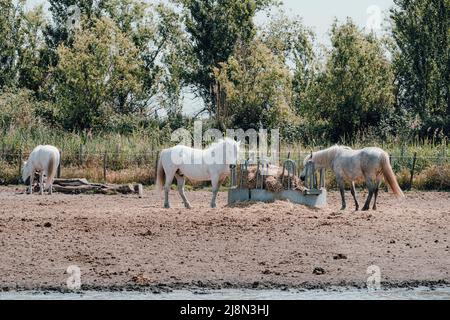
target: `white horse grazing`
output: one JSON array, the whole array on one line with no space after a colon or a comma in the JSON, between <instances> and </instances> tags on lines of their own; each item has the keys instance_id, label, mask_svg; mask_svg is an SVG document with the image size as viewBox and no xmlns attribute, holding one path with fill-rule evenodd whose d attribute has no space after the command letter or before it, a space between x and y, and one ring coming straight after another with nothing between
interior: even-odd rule
<instances>
[{"instance_id":1,"label":"white horse grazing","mask_svg":"<svg viewBox=\"0 0 450 320\"><path fill-rule=\"evenodd\" d=\"M351 181L351 193L355 202L356 210L359 211L359 205L356 197L355 182L362 180L366 182L369 193L362 211L368 211L373 195L374 199L373 210L376 210L376 203L381 182L381 177L384 176L385 180L389 185L397 198L403 198L404 194L399 186L394 173L390 164L389 156L383 149L372 147L359 150L354 150L348 147L338 146L334 146L325 150L315 152L305 158L304 165L309 161L313 162L316 169L331 168L334 172L336 176L336 180L340 190L342 201L342 210L346 209L346 204L344 194L344 181ZM303 171L300 177L303 181L305 180L306 170Z\"/></svg>"},{"instance_id":2,"label":"white horse grazing","mask_svg":"<svg viewBox=\"0 0 450 320\"><path fill-rule=\"evenodd\" d=\"M168 196L173 179L176 178L179 193L186 208L192 208L186 197L184 190L185 178L190 180L199 182L204 181L211 181L213 196L211 202L211 208L216 208L216 199L219 188L219 182L230 174L229 166L237 164L239 152L240 143L228 138L215 143L203 150L190 148L190 147L179 145L162 151L158 162L156 186L160 192L164 184L165 197L164 204L164 208L170 208Z\"/></svg>"},{"instance_id":3,"label":"white horse grazing","mask_svg":"<svg viewBox=\"0 0 450 320\"><path fill-rule=\"evenodd\" d=\"M30 189L29 191L31 195L33 191L33 182L35 173L39 171L39 178L40 194L42 195L44 191L44 185L43 180L44 174L47 178L45 185L46 190L48 187L49 194L52 194L52 187L54 179L57 173L58 167L60 163L60 152L56 147L47 145L45 146L39 145L32 151L28 159L28 161L23 163L22 178L24 183L27 184L27 180L29 179L29 183Z\"/></svg>"}]
</instances>

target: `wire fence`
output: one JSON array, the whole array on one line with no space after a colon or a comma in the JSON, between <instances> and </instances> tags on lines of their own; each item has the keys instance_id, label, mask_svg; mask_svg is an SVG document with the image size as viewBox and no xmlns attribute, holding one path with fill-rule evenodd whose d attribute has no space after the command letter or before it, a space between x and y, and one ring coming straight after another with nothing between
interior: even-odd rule
<instances>
[{"instance_id":1,"label":"wire fence","mask_svg":"<svg viewBox=\"0 0 450 320\"><path fill-rule=\"evenodd\" d=\"M123 151L118 148L115 152L96 152L86 151L81 144L78 151L69 151L61 150L61 163L58 175L63 178L85 177L97 182L137 182L148 184L154 184L157 161L160 150L151 150L144 152ZM449 163L450 157L447 148L443 148L436 151L434 156L422 156L417 153L409 153L403 149L398 153L390 153L391 165L395 173L406 171L410 172L411 186L415 175L423 170L432 166L441 166ZM19 183L23 162L28 158L30 152L13 151L3 146L0 150L0 183ZM296 161L299 169L303 169L303 159L311 153L305 149L293 149L279 152L277 157L281 165L285 160L290 159ZM243 158L249 157L247 152Z\"/></svg>"}]
</instances>

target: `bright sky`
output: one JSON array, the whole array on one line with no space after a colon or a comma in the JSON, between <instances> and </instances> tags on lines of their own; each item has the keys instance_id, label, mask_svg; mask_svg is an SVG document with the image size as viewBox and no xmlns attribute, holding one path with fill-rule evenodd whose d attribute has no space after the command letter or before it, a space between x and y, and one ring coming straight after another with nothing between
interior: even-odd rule
<instances>
[{"instance_id":1,"label":"bright sky","mask_svg":"<svg viewBox=\"0 0 450 320\"><path fill-rule=\"evenodd\" d=\"M312 0L283 0L284 4L284 8L287 13L291 15L300 15L303 19L305 24L313 28L320 38L323 38L327 33L335 17L341 21L345 21L346 17L351 17L356 23L362 27L366 26L368 19L376 14L373 10L373 6L379 9L383 16L393 4L393 0ZM43 3L48 7L48 1L44 0L28 0L28 4L32 6ZM264 21L264 16L258 19ZM147 0L151 2L158 2L153 0Z\"/></svg>"},{"instance_id":2,"label":"bright sky","mask_svg":"<svg viewBox=\"0 0 450 320\"><path fill-rule=\"evenodd\" d=\"M377 7L383 20L384 15L393 5L393 0L312 0L284 0L284 6L287 11L294 15L298 15L302 17L305 25L312 27L320 38L327 34L334 19L336 16L340 21L344 21L347 17L351 17L356 24L364 28L368 21L376 15Z\"/></svg>"},{"instance_id":3,"label":"bright sky","mask_svg":"<svg viewBox=\"0 0 450 320\"><path fill-rule=\"evenodd\" d=\"M326 45L329 43L328 33L335 17L340 21L345 21L347 17L351 17L356 24L362 28L370 27L379 33L384 20L388 15L388 10L394 5L393 0L298 0L283 0L284 3L283 8L286 13L291 16L301 16L305 25L311 27L316 34L319 42ZM185 101L185 112L192 113L201 105L201 101L193 101L191 95L187 94ZM44 0L28 0L28 5L32 6L43 3L48 8L48 1ZM258 23L263 23L267 15L260 15L256 18ZM157 1L147 0L151 2L159 2Z\"/></svg>"}]
</instances>

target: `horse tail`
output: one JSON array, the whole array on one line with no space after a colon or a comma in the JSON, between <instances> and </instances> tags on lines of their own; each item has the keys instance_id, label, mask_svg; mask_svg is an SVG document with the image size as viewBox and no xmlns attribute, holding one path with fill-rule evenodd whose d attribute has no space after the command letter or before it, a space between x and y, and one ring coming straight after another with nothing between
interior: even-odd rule
<instances>
[{"instance_id":1,"label":"horse tail","mask_svg":"<svg viewBox=\"0 0 450 320\"><path fill-rule=\"evenodd\" d=\"M405 197L398 183L395 175L393 171L390 163L389 156L385 153L382 154L381 161L382 171L385 179L388 184L397 198L403 198Z\"/></svg>"},{"instance_id":2,"label":"horse tail","mask_svg":"<svg viewBox=\"0 0 450 320\"><path fill-rule=\"evenodd\" d=\"M46 188L50 187L53 183L54 179L57 174L60 158L59 149L57 153L52 153L50 156L48 165L47 170L47 175L48 173L46 184Z\"/></svg>"},{"instance_id":3,"label":"horse tail","mask_svg":"<svg viewBox=\"0 0 450 320\"><path fill-rule=\"evenodd\" d=\"M162 163L162 153L161 153L158 160L156 176L156 188L158 192L161 192L163 188L163 186L165 182L165 172Z\"/></svg>"}]
</instances>

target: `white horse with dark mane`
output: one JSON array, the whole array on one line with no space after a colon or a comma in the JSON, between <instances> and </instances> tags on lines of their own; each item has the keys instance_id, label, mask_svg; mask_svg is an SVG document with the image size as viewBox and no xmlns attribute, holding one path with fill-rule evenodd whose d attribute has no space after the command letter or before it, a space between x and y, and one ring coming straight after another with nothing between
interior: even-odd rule
<instances>
[{"instance_id":1,"label":"white horse with dark mane","mask_svg":"<svg viewBox=\"0 0 450 320\"><path fill-rule=\"evenodd\" d=\"M22 180L26 185L29 179L29 187L30 185L29 193L32 194L33 190L33 185L35 173L39 172L39 178L40 194L44 194L44 189L48 189L50 195L52 192L52 187L54 179L57 173L58 167L60 163L60 152L56 147L48 145L38 145L31 153L27 161L23 163L22 176ZM44 174L46 177L45 187L44 185Z\"/></svg>"},{"instance_id":2,"label":"white horse with dark mane","mask_svg":"<svg viewBox=\"0 0 450 320\"><path fill-rule=\"evenodd\" d=\"M230 174L230 165L237 165L240 143L232 139L226 138L215 143L203 150L180 145L167 149L163 150L160 155L157 168L157 178L156 185L158 190L161 191L164 185L165 196L164 205L165 208L170 208L169 199L169 193L174 176L177 181L178 191L186 208L192 208L186 197L184 189L185 182L185 178L195 182L211 181L213 194L210 207L215 208L217 194L219 190L220 182Z\"/></svg>"},{"instance_id":3,"label":"white horse with dark mane","mask_svg":"<svg viewBox=\"0 0 450 320\"><path fill-rule=\"evenodd\" d=\"M374 147L366 148L359 150L354 150L348 147L338 146L334 146L325 150L315 152L308 156L304 160L305 169L301 174L300 178L305 181L306 169L306 163L311 160L314 164L316 169L332 169L336 176L337 184L340 190L342 201L342 210L346 209L346 205L344 193L345 181L351 182L351 193L355 202L356 210L359 210L359 205L356 196L355 181L364 181L368 188L369 194L362 210L365 211L369 210L371 200L374 195L373 210L376 210L376 203L382 176L383 176L397 198L403 198L404 194L399 186L394 173L390 164L389 156L384 150Z\"/></svg>"}]
</instances>

